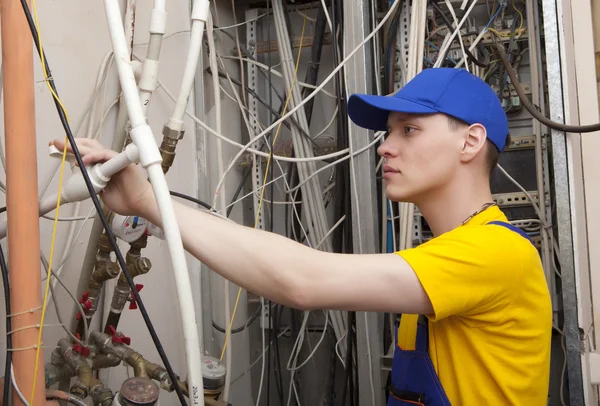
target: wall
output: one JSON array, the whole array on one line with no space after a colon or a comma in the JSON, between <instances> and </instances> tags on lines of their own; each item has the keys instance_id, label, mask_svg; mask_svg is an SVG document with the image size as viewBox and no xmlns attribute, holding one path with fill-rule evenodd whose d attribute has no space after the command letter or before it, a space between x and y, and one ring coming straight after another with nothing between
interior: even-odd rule
<instances>
[{"instance_id":1,"label":"wall","mask_svg":"<svg viewBox=\"0 0 600 406\"><path fill-rule=\"evenodd\" d=\"M93 93L100 65L111 46L102 2L69 2L59 0L51 2L38 2L38 12L44 48L51 65L54 80L62 100L69 114L72 128L76 128L83 118ZM149 274L136 278L136 282L145 284L141 295L170 361L176 373L185 378L186 372L184 345L173 277L165 242L152 238L142 254L151 260L153 265ZM167 32L163 43L159 78L173 94L177 95L186 57L189 34L189 2L168 2ZM38 179L40 189L54 172L58 162L47 156L47 145L50 140L64 135L48 90L44 82L39 61L36 55L35 61ZM203 133L197 133L192 120L185 118L186 136L179 143L176 160L167 177L171 190L195 196L207 174L197 173L196 149L206 141ZM132 346L151 361L161 362L139 312L125 309L119 328L132 339ZM90 219L74 242L74 246L60 275L67 287L75 293L92 221ZM175 105L159 87L152 98L147 117L159 144L162 138L161 129ZM99 98L100 102L92 132L100 127L102 112L119 96L114 63L110 68L106 86L100 89ZM147 43L151 2L136 2L135 44ZM54 305L49 303L44 332L44 346L51 347L65 335L59 325ZM239 115L226 97L222 95L224 116L222 132L240 140ZM113 135L118 104L108 112L102 123L99 139L103 145L110 146ZM69 325L73 314L73 300L58 286L56 298L65 324ZM188 264L197 303L196 309L200 309L200 263L188 255ZM56 239L55 264L62 257L70 226L68 222L60 222ZM41 243L42 251L48 257L52 231L52 220L40 219ZM122 380L133 371L118 366L105 375L113 391L118 389ZM214 128L214 100L210 79L207 75L205 99L208 124ZM248 351L243 349L242 340L235 338L232 346L240 352L233 366L241 369ZM218 281L215 281L215 318L221 321L222 296ZM226 6L219 10L220 24L227 25L232 23L231 10ZM5 352L4 323L0 328L0 364L4 362ZM82 203L79 215L87 215L93 206L89 201ZM72 204L61 208L60 217L74 215ZM175 404L175 394L162 394L163 404ZM48 189L48 194L58 188L58 176L54 175ZM142 45L134 45L134 53L144 58L146 48ZM209 139L207 157L214 158L214 141ZM230 183L237 185L237 169L228 178ZM227 164L235 149L225 147ZM238 316L240 320L245 320L245 306L241 306ZM188 111L194 112L194 97L190 97ZM45 348L44 358L49 361L52 348ZM212 158L208 173L214 177L215 171ZM93 327L98 328L101 313L97 313ZM237 289L231 286L232 308ZM223 337L216 337L215 349L220 347ZM225 49L231 49L229 41L218 45ZM79 136L85 136L87 123L82 126ZM1 195L0 205L4 205L5 196ZM237 385L244 391L244 380ZM219 356L220 352L212 350L211 355ZM70 169L66 169L65 176L69 177ZM2 307L0 317L5 318ZM81 223L77 222L75 234ZM128 247L123 243L123 253ZM0 179L5 179L3 170ZM207 64L206 55L202 60ZM112 293L112 284L108 291Z\"/></svg>"}]
</instances>

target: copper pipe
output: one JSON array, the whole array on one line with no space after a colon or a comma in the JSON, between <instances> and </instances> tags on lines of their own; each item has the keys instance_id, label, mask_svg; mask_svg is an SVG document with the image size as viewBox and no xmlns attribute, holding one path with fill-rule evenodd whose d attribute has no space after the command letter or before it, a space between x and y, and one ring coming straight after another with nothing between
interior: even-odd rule
<instances>
[{"instance_id":1,"label":"copper pipe","mask_svg":"<svg viewBox=\"0 0 600 406\"><path fill-rule=\"evenodd\" d=\"M39 252L40 246L38 199L38 181L36 147L34 82L33 67L33 46L31 34L20 2L4 0L1 6L1 24L4 100L4 124L6 144L7 184L8 241L11 296L11 309L13 314L26 313L12 317L12 326L14 330L24 329L13 334L13 360L15 376L23 393L29 398L33 388L34 370L38 329L25 327L40 324L41 293L40 288L39 256L31 254ZM40 366L37 373L33 404L37 405L46 404L44 382L44 351L40 351ZM17 350L21 348L32 348L25 350Z\"/></svg>"}]
</instances>

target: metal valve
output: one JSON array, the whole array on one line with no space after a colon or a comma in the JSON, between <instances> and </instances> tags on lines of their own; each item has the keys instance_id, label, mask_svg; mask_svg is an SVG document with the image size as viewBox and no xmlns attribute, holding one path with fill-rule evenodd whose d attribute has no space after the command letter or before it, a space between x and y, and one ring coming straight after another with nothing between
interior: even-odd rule
<instances>
[{"instance_id":1,"label":"metal valve","mask_svg":"<svg viewBox=\"0 0 600 406\"><path fill-rule=\"evenodd\" d=\"M129 306L129 309L136 309L138 308L137 303L134 295L132 291L129 301L131 302ZM143 289L144 285L142 284L136 284L135 286L136 290L138 293Z\"/></svg>"},{"instance_id":2,"label":"metal valve","mask_svg":"<svg viewBox=\"0 0 600 406\"><path fill-rule=\"evenodd\" d=\"M130 345L131 343L131 338L124 335L120 332L116 331L117 330L113 326L109 326L109 330L112 336L112 342L116 344L121 344Z\"/></svg>"}]
</instances>

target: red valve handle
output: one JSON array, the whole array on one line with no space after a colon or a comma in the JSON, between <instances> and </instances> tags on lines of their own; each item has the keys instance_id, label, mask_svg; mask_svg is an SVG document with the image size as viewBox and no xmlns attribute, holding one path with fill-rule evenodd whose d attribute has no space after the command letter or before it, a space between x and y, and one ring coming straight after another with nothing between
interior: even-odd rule
<instances>
[{"instance_id":1,"label":"red valve handle","mask_svg":"<svg viewBox=\"0 0 600 406\"><path fill-rule=\"evenodd\" d=\"M91 301L89 299L89 292L87 291L85 292L84 292L79 302L86 313L88 311L91 309L92 305ZM79 320L83 317L80 311L77 315L77 320Z\"/></svg>"},{"instance_id":2,"label":"red valve handle","mask_svg":"<svg viewBox=\"0 0 600 406\"><path fill-rule=\"evenodd\" d=\"M131 338L123 335L122 333L116 331L116 330L113 326L109 326L109 329L111 333L112 337L112 342L116 344L123 344L130 345L131 341Z\"/></svg>"},{"instance_id":3,"label":"red valve handle","mask_svg":"<svg viewBox=\"0 0 600 406\"><path fill-rule=\"evenodd\" d=\"M133 294L133 292L129 295L131 295L130 300L131 302L129 306L129 309L136 309L138 308L137 303ZM136 284L135 286L138 293L143 289L144 285L142 284Z\"/></svg>"},{"instance_id":4,"label":"red valve handle","mask_svg":"<svg viewBox=\"0 0 600 406\"><path fill-rule=\"evenodd\" d=\"M85 357L87 357L90 355L91 349L76 342L73 346L73 351L79 353ZM78 340L81 340L81 337L79 333L75 335Z\"/></svg>"}]
</instances>

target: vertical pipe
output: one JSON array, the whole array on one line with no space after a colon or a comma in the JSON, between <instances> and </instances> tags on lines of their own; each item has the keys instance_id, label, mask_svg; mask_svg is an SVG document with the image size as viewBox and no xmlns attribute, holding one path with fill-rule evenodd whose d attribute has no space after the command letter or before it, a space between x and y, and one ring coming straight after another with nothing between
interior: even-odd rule
<instances>
[{"instance_id":1,"label":"vertical pipe","mask_svg":"<svg viewBox=\"0 0 600 406\"><path fill-rule=\"evenodd\" d=\"M11 295L11 311L15 314L24 313L12 318L12 330L24 329L12 335L14 352L13 359L15 377L22 392L28 394L32 391L34 366L36 357L37 328L24 328L40 323L41 283L38 253L40 249L39 219L37 193L38 181L36 147L34 82L33 71L33 49L31 36L20 2L4 0L1 6L2 67L4 92L4 123L6 143L7 183L8 242ZM45 404L44 385L44 369L42 365L38 370L33 405ZM43 364L44 357L42 352L39 358ZM21 348L31 348L24 350L17 350Z\"/></svg>"}]
</instances>

